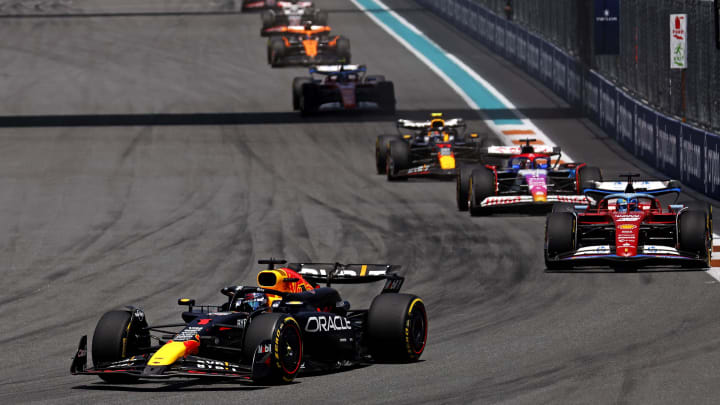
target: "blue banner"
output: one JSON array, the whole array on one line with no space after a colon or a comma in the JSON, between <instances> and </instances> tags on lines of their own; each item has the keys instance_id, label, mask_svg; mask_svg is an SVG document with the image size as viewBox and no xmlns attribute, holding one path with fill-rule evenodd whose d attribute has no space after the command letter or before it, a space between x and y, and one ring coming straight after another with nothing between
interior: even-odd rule
<instances>
[{"instance_id":1,"label":"blue banner","mask_svg":"<svg viewBox=\"0 0 720 405\"><path fill-rule=\"evenodd\" d=\"M600 81L600 93L599 97L600 105L600 125L611 138L616 138L616 112L617 90L615 86L610 82L601 78Z\"/></svg>"},{"instance_id":2,"label":"blue banner","mask_svg":"<svg viewBox=\"0 0 720 405\"><path fill-rule=\"evenodd\" d=\"M581 110L583 106L582 99L582 83L583 73L581 64L569 56L567 59L567 102L571 105L579 110Z\"/></svg>"},{"instance_id":3,"label":"blue banner","mask_svg":"<svg viewBox=\"0 0 720 405\"><path fill-rule=\"evenodd\" d=\"M567 101L567 70L568 58L566 54L556 47L553 47L553 86L555 93L565 100Z\"/></svg>"},{"instance_id":4,"label":"blue banner","mask_svg":"<svg viewBox=\"0 0 720 405\"><path fill-rule=\"evenodd\" d=\"M650 165L655 165L656 161L657 133L657 114L651 109L646 107L640 103L635 103L635 119L634 123L635 135L635 141L634 154L642 159Z\"/></svg>"},{"instance_id":5,"label":"blue banner","mask_svg":"<svg viewBox=\"0 0 720 405\"><path fill-rule=\"evenodd\" d=\"M636 125L635 120L635 103L628 95L621 91L617 91L617 115L616 140L627 150L633 152L636 147L635 142Z\"/></svg>"},{"instance_id":6,"label":"blue banner","mask_svg":"<svg viewBox=\"0 0 720 405\"><path fill-rule=\"evenodd\" d=\"M554 47L549 43L541 40L540 55L540 76L545 86L551 89L555 88L554 87L553 72L553 59Z\"/></svg>"},{"instance_id":7,"label":"blue banner","mask_svg":"<svg viewBox=\"0 0 720 405\"><path fill-rule=\"evenodd\" d=\"M535 35L528 32L527 37L527 59L528 73L532 76L539 78L541 70L540 65L540 50L542 46L542 42L539 37Z\"/></svg>"},{"instance_id":8,"label":"blue banner","mask_svg":"<svg viewBox=\"0 0 720 405\"><path fill-rule=\"evenodd\" d=\"M600 109L600 89L601 83L599 75L593 72L588 72L585 79L584 88L584 113L590 117L590 118L596 125L601 126Z\"/></svg>"},{"instance_id":9,"label":"blue banner","mask_svg":"<svg viewBox=\"0 0 720 405\"><path fill-rule=\"evenodd\" d=\"M684 183L689 185L697 190L704 190L704 168L703 162L705 143L705 132L684 124L681 125L681 139L679 151L681 172L680 180Z\"/></svg>"},{"instance_id":10,"label":"blue banner","mask_svg":"<svg viewBox=\"0 0 720 405\"><path fill-rule=\"evenodd\" d=\"M620 28L619 17L620 7L619 0L595 0L594 8L595 12L594 17L594 51L596 55L618 55L620 52Z\"/></svg>"},{"instance_id":11,"label":"blue banner","mask_svg":"<svg viewBox=\"0 0 720 405\"><path fill-rule=\"evenodd\" d=\"M527 58L527 31L523 28L516 24L516 30L517 35L516 40L517 62L520 67L526 71L528 71Z\"/></svg>"},{"instance_id":12,"label":"blue banner","mask_svg":"<svg viewBox=\"0 0 720 405\"><path fill-rule=\"evenodd\" d=\"M678 151L680 132L680 122L674 119L665 116L661 114L657 114L656 145L656 156L655 167L673 178L679 179L680 173L680 168L679 164Z\"/></svg>"},{"instance_id":13,"label":"blue banner","mask_svg":"<svg viewBox=\"0 0 720 405\"><path fill-rule=\"evenodd\" d=\"M705 138L706 142L705 147L704 167L705 179L705 185L704 192L709 196L716 199L720 199L720 136L708 133L707 133Z\"/></svg>"}]
</instances>

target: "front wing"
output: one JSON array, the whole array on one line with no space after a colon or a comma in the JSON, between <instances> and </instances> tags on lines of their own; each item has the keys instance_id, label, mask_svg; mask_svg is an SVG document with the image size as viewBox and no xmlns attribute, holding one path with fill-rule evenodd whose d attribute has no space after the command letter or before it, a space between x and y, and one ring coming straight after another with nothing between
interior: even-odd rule
<instances>
[{"instance_id":1,"label":"front wing","mask_svg":"<svg viewBox=\"0 0 720 405\"><path fill-rule=\"evenodd\" d=\"M408 169L404 170L399 170L395 177L406 178L422 177L435 178L455 178L457 175L457 169L443 169L436 163L431 164L426 164Z\"/></svg>"},{"instance_id":2,"label":"front wing","mask_svg":"<svg viewBox=\"0 0 720 405\"><path fill-rule=\"evenodd\" d=\"M704 259L672 247L659 245L644 245L638 246L638 254L631 256L625 256L617 254L616 247L607 245L599 246L587 246L568 253L558 255L558 257L549 259L554 263L572 266L605 266L613 264L634 264L642 266L675 265L698 265L698 267L706 267L707 263Z\"/></svg>"},{"instance_id":3,"label":"front wing","mask_svg":"<svg viewBox=\"0 0 720 405\"><path fill-rule=\"evenodd\" d=\"M518 206L526 205L530 206L549 205L557 203L570 203L582 205L590 203L584 195L547 195L545 201L535 201L532 195L514 195L512 196L493 196L485 198L481 203L481 207L489 207Z\"/></svg>"}]
</instances>

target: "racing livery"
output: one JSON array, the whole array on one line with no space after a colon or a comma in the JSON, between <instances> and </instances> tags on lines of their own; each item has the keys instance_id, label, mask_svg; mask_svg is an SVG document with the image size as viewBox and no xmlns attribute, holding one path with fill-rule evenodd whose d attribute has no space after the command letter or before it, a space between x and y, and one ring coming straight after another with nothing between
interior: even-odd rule
<instances>
[{"instance_id":1,"label":"racing livery","mask_svg":"<svg viewBox=\"0 0 720 405\"><path fill-rule=\"evenodd\" d=\"M489 145L493 140L474 133L466 134L466 124L462 118L444 119L442 113L433 113L430 120L424 121L414 121L403 119L397 121L398 135L381 135L377 136L375 151L377 174L386 174L389 181L405 180L415 177L452 178L457 174L457 169L460 165L481 162L483 147Z\"/></svg>"},{"instance_id":2,"label":"racing livery","mask_svg":"<svg viewBox=\"0 0 720 405\"><path fill-rule=\"evenodd\" d=\"M591 205L574 205L570 204L554 206L546 221L545 250L545 261L548 269L560 269L584 266L609 266L617 268L632 268L655 265L679 265L685 267L702 268L709 267L712 247L712 207L704 204L669 204L665 209L658 198L669 194L680 195L679 183L675 181L631 181L636 175L627 175L628 181L608 182L595 182L595 187L585 190Z\"/></svg>"},{"instance_id":3,"label":"racing livery","mask_svg":"<svg viewBox=\"0 0 720 405\"><path fill-rule=\"evenodd\" d=\"M561 152L560 148L543 145L532 145L533 139L525 139L525 145L488 147L484 152L487 157L508 159L501 165L471 166L462 170L457 176L456 198L458 207L461 211L470 210L471 216L489 215L496 211L503 211L533 208L548 209L555 203L562 202L583 204L588 202L582 191L592 181L602 180L600 169L588 166L583 163L560 163Z\"/></svg>"},{"instance_id":4,"label":"racing livery","mask_svg":"<svg viewBox=\"0 0 720 405\"><path fill-rule=\"evenodd\" d=\"M294 26L280 27L276 36L271 37L268 43L267 52L268 63L273 67L290 66L303 66L329 64L346 64L351 62L350 43L349 39L339 35L330 35L331 27L325 26L308 24L303 26Z\"/></svg>"},{"instance_id":5,"label":"racing livery","mask_svg":"<svg viewBox=\"0 0 720 405\"><path fill-rule=\"evenodd\" d=\"M92 367L87 367L87 336L82 337L71 367L71 374L95 375L110 383L133 383L141 379L159 379L177 377L200 378L226 378L252 381L265 384L290 383L300 370L333 370L343 366L383 361L410 362L418 360L423 353L427 337L427 315L423 301L418 296L398 293L404 280L393 272L398 266L386 265L352 265L312 263L298 263L275 269L275 264L285 264L284 260L259 260L270 268L258 273L256 286L227 286L220 291L228 300L219 306L195 305L195 300L182 298L177 303L188 308L182 315L182 323L150 325L143 310L134 307L108 312L102 316L95 329L92 342ZM353 309L330 284L365 283L384 280L385 284L381 294L375 297L369 309Z\"/></svg>"},{"instance_id":6,"label":"racing livery","mask_svg":"<svg viewBox=\"0 0 720 405\"><path fill-rule=\"evenodd\" d=\"M283 33L285 28L289 26L303 26L309 23L313 25L325 26L328 22L328 13L314 8L312 2L301 1L296 3L286 2L278 2L278 9L274 9L264 10L261 15L262 25L261 36L269 36Z\"/></svg>"},{"instance_id":7,"label":"racing livery","mask_svg":"<svg viewBox=\"0 0 720 405\"><path fill-rule=\"evenodd\" d=\"M366 75L367 69L365 65L325 65L309 68L310 77L298 77L293 80L293 108L304 114L316 113L322 106L333 106L346 110L354 110L360 108L376 108L385 113L394 114L396 102L393 83L380 75Z\"/></svg>"}]
</instances>

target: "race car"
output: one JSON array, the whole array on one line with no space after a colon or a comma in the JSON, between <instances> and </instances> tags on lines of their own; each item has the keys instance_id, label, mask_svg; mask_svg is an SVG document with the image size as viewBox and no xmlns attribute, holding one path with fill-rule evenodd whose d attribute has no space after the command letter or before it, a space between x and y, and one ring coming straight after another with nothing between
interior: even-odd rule
<instances>
[{"instance_id":1,"label":"race car","mask_svg":"<svg viewBox=\"0 0 720 405\"><path fill-rule=\"evenodd\" d=\"M261 32L261 36L269 36L283 33L285 28L289 26L302 26L309 23L313 25L326 26L328 21L328 13L322 10L316 9L311 2L299 2L295 3L287 2L278 2L279 9L264 10L261 15L262 25Z\"/></svg>"},{"instance_id":2,"label":"race car","mask_svg":"<svg viewBox=\"0 0 720 405\"><path fill-rule=\"evenodd\" d=\"M700 203L680 204L669 204L665 209L658 198L672 194L678 197L681 185L676 181L632 181L637 175L626 175L628 181L608 182L594 182L594 188L585 190L591 205L564 204L555 206L546 221L545 246L545 262L548 269L569 269L586 266L608 266L620 269L633 269L646 266L679 266L695 268L710 268L712 245L712 206Z\"/></svg>"},{"instance_id":3,"label":"race car","mask_svg":"<svg viewBox=\"0 0 720 405\"><path fill-rule=\"evenodd\" d=\"M309 68L310 77L298 77L294 79L292 91L293 109L298 110L304 115L315 113L323 106L336 107L346 110L354 110L360 108L376 108L385 113L391 114L395 112L396 103L393 83L380 75L366 75L367 69L365 65L323 65Z\"/></svg>"},{"instance_id":4,"label":"race car","mask_svg":"<svg viewBox=\"0 0 720 405\"><path fill-rule=\"evenodd\" d=\"M467 125L462 118L444 119L442 113L433 113L430 120L424 121L416 121L401 119L397 121L398 135L378 135L375 146L376 168L378 174L386 174L389 181L396 181L419 177L444 178L453 178L457 172L457 168L461 165L479 162L482 157L482 149L495 141L488 137L482 137L476 133L466 134Z\"/></svg>"},{"instance_id":5,"label":"race car","mask_svg":"<svg viewBox=\"0 0 720 405\"><path fill-rule=\"evenodd\" d=\"M312 7L313 5L312 1L294 0L240 0L240 10L244 12L247 11L254 11L270 9L281 9L290 5L299 5L305 7Z\"/></svg>"},{"instance_id":6,"label":"race car","mask_svg":"<svg viewBox=\"0 0 720 405\"><path fill-rule=\"evenodd\" d=\"M346 64L351 62L350 43L349 39L338 35L330 36L331 27L308 24L304 26L295 26L281 27L278 36L270 37L267 50L268 63L273 67L290 66L301 66L331 64Z\"/></svg>"},{"instance_id":7,"label":"race car","mask_svg":"<svg viewBox=\"0 0 720 405\"><path fill-rule=\"evenodd\" d=\"M544 145L532 145L535 139L525 139L525 145L488 147L484 152L485 156L506 159L503 165L472 166L462 169L457 176L456 196L458 209L464 211L469 209L472 216L489 215L498 211L514 211L531 208L549 210L554 203L561 202L583 204L588 202L582 190L591 182L603 180L600 168L587 166L583 163L560 163L561 148Z\"/></svg>"},{"instance_id":8,"label":"race car","mask_svg":"<svg viewBox=\"0 0 720 405\"><path fill-rule=\"evenodd\" d=\"M292 382L299 372L331 371L342 367L377 362L415 362L422 356L427 339L428 321L423 300L414 295L398 293L405 279L393 272L399 266L385 265L352 265L313 263L295 263L276 269L274 265L285 265L285 260L259 260L270 269L260 271L257 277L258 286L227 286L220 291L228 298L222 305L196 305L194 299L182 298L177 303L188 308L181 315L181 323L150 325L144 310L134 307L107 312L99 320L92 339L92 367L87 367L87 336L82 336L71 366L71 374L94 375L109 383L134 383L142 379L149 380L179 377L192 378L220 378L252 381L261 384L283 384ZM368 309L355 309L330 285L367 283L385 281L382 293L376 296Z\"/></svg>"}]
</instances>

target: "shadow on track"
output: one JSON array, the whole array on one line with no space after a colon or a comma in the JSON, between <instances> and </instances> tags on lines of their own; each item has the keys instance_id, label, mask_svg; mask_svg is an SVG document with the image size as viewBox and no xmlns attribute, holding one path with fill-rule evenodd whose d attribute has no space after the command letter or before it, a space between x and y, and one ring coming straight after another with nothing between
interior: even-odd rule
<instances>
[{"instance_id":1,"label":"shadow on track","mask_svg":"<svg viewBox=\"0 0 720 405\"><path fill-rule=\"evenodd\" d=\"M468 120L483 119L481 111L470 109L424 109L422 110L398 110L394 116L368 111L329 111L310 116L303 116L297 112L205 113L129 114L84 114L62 115L30 115L0 116L0 127L8 128L27 127L76 127L99 126L173 126L289 124L332 123L394 122L397 117L420 120L427 119L430 113L441 111L447 116L459 116ZM529 108L515 110L511 109L483 110L482 114L491 119L515 119L518 112L531 119L564 119L581 117L580 113L570 108Z\"/></svg>"},{"instance_id":2,"label":"shadow on track","mask_svg":"<svg viewBox=\"0 0 720 405\"><path fill-rule=\"evenodd\" d=\"M213 384L206 381L195 380L169 383L163 386L157 387L158 382L149 381L145 382L140 382L130 385L115 385L98 382L91 385L80 385L71 387L75 390L104 391L134 392L202 392L225 391L250 391L263 390L271 387L268 386L256 386L249 382L243 382L242 384L232 383L228 383L227 380L214 383L212 387L208 385ZM153 387L143 387L140 385L153 385Z\"/></svg>"}]
</instances>

